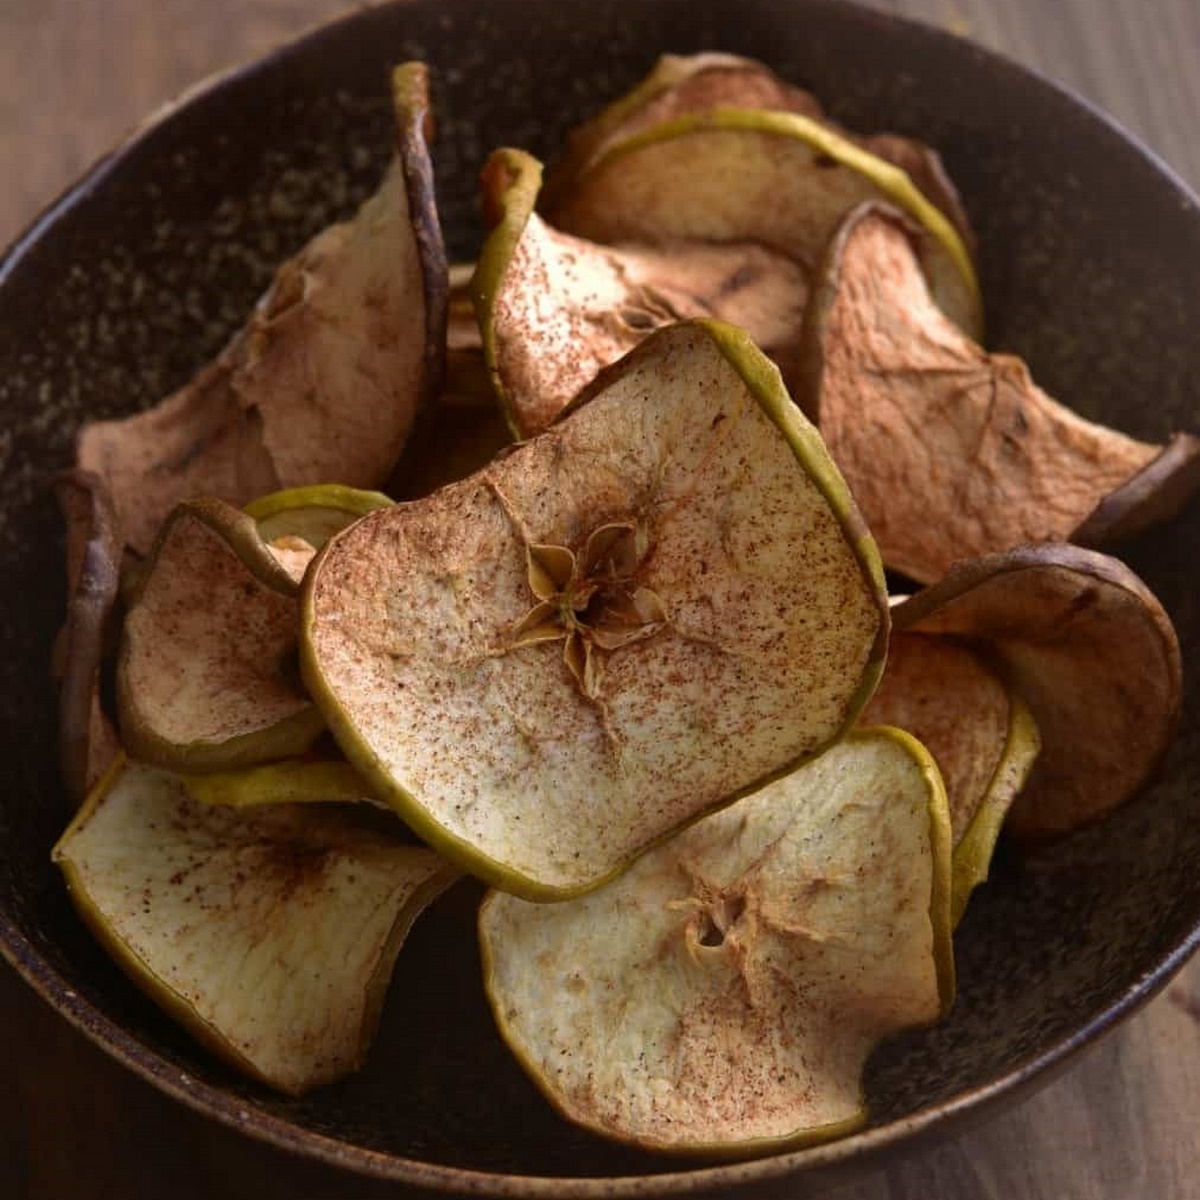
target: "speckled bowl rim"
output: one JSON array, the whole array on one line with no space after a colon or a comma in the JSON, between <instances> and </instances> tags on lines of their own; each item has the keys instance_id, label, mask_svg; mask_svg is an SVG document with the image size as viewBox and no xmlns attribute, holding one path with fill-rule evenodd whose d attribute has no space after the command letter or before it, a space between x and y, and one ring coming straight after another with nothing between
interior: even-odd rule
<instances>
[{"instance_id":1,"label":"speckled bowl rim","mask_svg":"<svg viewBox=\"0 0 1200 1200\"><path fill-rule=\"evenodd\" d=\"M922 1143L960 1131L1049 1082L1078 1054L1157 995L1200 948L1200 916L1172 949L1087 1022L1039 1051L1018 1059L994 1079L900 1118L822 1145L751 1161L641 1175L572 1177L511 1174L448 1166L373 1150L303 1128L296 1123L255 1108L221 1088L196 1080L158 1055L86 1001L34 949L8 913L0 909L0 954L46 1003L109 1056L170 1097L201 1114L287 1152L365 1176L460 1195L568 1200L668 1197L817 1176L841 1179L876 1165L885 1154L917 1150ZM376 10L405 7L412 0L371 0L350 11L316 23L264 55L210 74L158 107L43 210L0 257L0 290L24 258L68 211L119 171L126 157L183 110L360 21ZM927 23L846 0L811 0L817 7L851 9L873 21L945 43L963 43L992 69L1043 90L1055 104L1075 109L1142 156L1192 210L1200 210L1200 199L1165 161L1109 115L1067 87L996 52Z\"/></svg>"}]
</instances>

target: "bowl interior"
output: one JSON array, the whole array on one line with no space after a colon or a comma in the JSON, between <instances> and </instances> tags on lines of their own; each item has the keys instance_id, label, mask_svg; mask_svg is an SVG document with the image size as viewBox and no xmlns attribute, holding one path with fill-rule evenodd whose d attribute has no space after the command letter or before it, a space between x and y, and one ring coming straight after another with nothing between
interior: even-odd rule
<instances>
[{"instance_id":1,"label":"bowl interior","mask_svg":"<svg viewBox=\"0 0 1200 1200\"><path fill-rule=\"evenodd\" d=\"M939 146L978 230L991 345L1024 354L1042 384L1080 410L1145 438L1198 429L1200 213L1178 184L1101 119L1044 83L950 36L827 0L666 0L565 5L552 0L413 0L359 13L212 89L144 133L61 202L13 252L0 274L0 577L0 711L7 731L6 786L0 794L0 931L8 954L52 1000L144 1072L215 1112L246 1111L249 1127L296 1146L315 1133L344 1146L313 1141L314 1152L382 1173L453 1184L442 1168L550 1177L650 1176L688 1166L606 1144L559 1121L500 1044L481 993L472 924L477 889L459 887L420 921L401 957L378 1044L361 1076L302 1100L285 1100L240 1080L213 1062L125 982L76 922L47 854L68 816L58 785L50 650L63 611L62 540L47 477L69 461L73 434L83 417L122 413L151 403L187 378L238 324L277 262L371 190L389 151L388 65L422 57L436 70L438 178L451 256L471 258L479 242L474 179L489 148L512 143L549 158L567 128L641 76L660 52L718 48L757 56L813 91L850 127L916 133ZM875 1128L959 1102L998 1081L1007 1085L1129 1006L1193 937L1200 915L1200 727L1194 673L1189 670L1181 733L1159 785L1114 818L1026 864L1002 857L992 882L977 896L957 937L960 998L943 1026L889 1044L872 1061L867 1085ZM1200 619L1191 553L1200 540L1197 505L1180 520L1126 548L1124 556L1157 592L1178 625L1185 663L1195 662ZM790 1156L788 1170L854 1155L858 1138L840 1147Z\"/></svg>"}]
</instances>

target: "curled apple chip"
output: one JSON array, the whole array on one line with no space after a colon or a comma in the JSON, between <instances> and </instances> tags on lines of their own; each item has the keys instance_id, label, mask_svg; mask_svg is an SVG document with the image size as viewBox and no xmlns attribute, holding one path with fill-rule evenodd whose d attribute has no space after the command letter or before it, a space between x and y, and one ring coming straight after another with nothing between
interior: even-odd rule
<instances>
[{"instance_id":1,"label":"curled apple chip","mask_svg":"<svg viewBox=\"0 0 1200 1200\"><path fill-rule=\"evenodd\" d=\"M306 683L348 758L423 839L486 880L533 898L583 892L620 871L652 843L821 750L852 724L879 676L888 628L886 594L872 542L818 437L787 396L776 370L743 333L710 321L661 329L601 376L560 421L470 478L426 498L369 515L330 541L305 577L300 662Z\"/></svg>"},{"instance_id":2,"label":"curled apple chip","mask_svg":"<svg viewBox=\"0 0 1200 1200\"><path fill-rule=\"evenodd\" d=\"M817 269L827 243L846 214L865 201L886 200L903 210L930 236L921 243L921 264L936 300L952 320L977 337L982 329L982 304L970 251L952 222L921 193L902 169L881 159L819 121L797 113L733 107L720 107L667 120L608 146L544 215L556 228L603 243L657 244L681 241L756 241L798 262L810 273Z\"/></svg>"},{"instance_id":3,"label":"curled apple chip","mask_svg":"<svg viewBox=\"0 0 1200 1200\"><path fill-rule=\"evenodd\" d=\"M502 148L491 155L481 175L485 214L492 227L480 255L474 285L486 362L514 432L525 437L542 431L598 372L640 343L652 330L686 318L713 317L741 328L776 360L794 350L807 291L806 273L796 262L757 243L673 243L660 246L602 246L551 228L534 211L541 178L541 164L523 151Z\"/></svg>"},{"instance_id":4,"label":"curled apple chip","mask_svg":"<svg viewBox=\"0 0 1200 1200\"><path fill-rule=\"evenodd\" d=\"M603 1135L656 1150L749 1157L843 1135L866 1119L860 1076L868 1054L888 1034L938 1020L950 1003L954 986L949 914L949 820L938 770L918 742L894 729L854 733L824 755L678 834L640 859L626 874L587 896L555 904L535 904L495 891L484 901L479 920L485 984L499 1030L529 1074L563 1116Z\"/></svg>"},{"instance_id":5,"label":"curled apple chip","mask_svg":"<svg viewBox=\"0 0 1200 1200\"><path fill-rule=\"evenodd\" d=\"M222 501L210 498L180 504L168 518L137 586L126 617L117 670L118 711L123 744L136 759L186 770L228 768L300 754L324 731L324 721L300 685L296 672L297 583L261 540L254 519Z\"/></svg>"},{"instance_id":6,"label":"curled apple chip","mask_svg":"<svg viewBox=\"0 0 1200 1200\"><path fill-rule=\"evenodd\" d=\"M324 484L278 491L258 498L243 509L257 524L259 537L295 582L299 583L311 559L332 535L367 513L394 503L389 497L380 492L351 488L335 484Z\"/></svg>"},{"instance_id":7,"label":"curled apple chip","mask_svg":"<svg viewBox=\"0 0 1200 1200\"><path fill-rule=\"evenodd\" d=\"M785 81L759 61L730 54L709 52L685 56L667 54L660 57L649 74L628 93L610 104L596 117L571 131L564 154L550 168L543 195L548 212L570 193L578 178L616 144L655 126L680 117L724 107L796 113L816 121L879 158L905 171L915 185L951 222L969 249L974 241L960 197L935 151L920 141L889 133L858 137L831 121L814 95Z\"/></svg>"},{"instance_id":8,"label":"curled apple chip","mask_svg":"<svg viewBox=\"0 0 1200 1200\"><path fill-rule=\"evenodd\" d=\"M1057 835L1096 820L1131 797L1150 780L1172 741L1181 703L1180 647L1170 618L1144 583L1118 559L1066 544L1041 544L958 564L945 578L893 608L895 627L906 632L951 635L983 644L1004 663L1009 682L1029 706L1042 740L1042 750L1008 816L1007 827L1026 841Z\"/></svg>"},{"instance_id":9,"label":"curled apple chip","mask_svg":"<svg viewBox=\"0 0 1200 1200\"><path fill-rule=\"evenodd\" d=\"M1175 508L1183 501L1177 487L1200 484L1200 440L1181 434L1169 452L1083 419L1038 389L1023 362L1009 355L987 353L947 320L933 301L920 268L917 248L924 237L896 214L868 206L853 212L832 242L804 318L797 401L818 425L863 511L887 566L925 584L940 578L953 562L1037 541L1071 540L1081 527L1094 537L1143 517L1164 515L1152 494L1163 494Z\"/></svg>"},{"instance_id":10,"label":"curled apple chip","mask_svg":"<svg viewBox=\"0 0 1200 1200\"><path fill-rule=\"evenodd\" d=\"M67 616L57 644L55 670L60 679L59 708L60 759L64 784L70 798L79 804L112 762L118 750L115 732L100 703L100 680L118 595L121 549L112 502L102 481L92 473L69 469L56 477L55 488L66 525L67 574Z\"/></svg>"},{"instance_id":11,"label":"curled apple chip","mask_svg":"<svg viewBox=\"0 0 1200 1200\"><path fill-rule=\"evenodd\" d=\"M939 768L947 793L953 849L951 903L953 925L958 925L972 890L987 878L994 847L1008 811L1032 769L1041 745L1036 724L1025 702L989 666L979 651L948 637L894 632L890 640L887 664L880 684L862 715L860 724L894 725L910 733L928 749Z\"/></svg>"},{"instance_id":12,"label":"curled apple chip","mask_svg":"<svg viewBox=\"0 0 1200 1200\"><path fill-rule=\"evenodd\" d=\"M173 774L138 764L121 765L108 775L53 849L77 910L98 940L138 986L209 1049L242 1072L295 1096L357 1070L367 1054L398 952L418 914L457 877L446 862L427 849L404 844L356 821L352 808L286 804L241 811L196 803Z\"/></svg>"},{"instance_id":13,"label":"curled apple chip","mask_svg":"<svg viewBox=\"0 0 1200 1200\"><path fill-rule=\"evenodd\" d=\"M92 422L82 428L77 446L78 464L101 475L111 489L123 538L137 553L146 553L165 515L180 501L199 495L217 495L237 505L278 488L335 481L364 489L384 484L404 445L419 406L438 390L445 349L446 264L433 196L432 172L424 136L429 118L426 67L411 62L395 70L393 88L398 127L398 153L381 186L351 221L328 227L280 269L246 325L211 364L182 389L152 409L123 420Z\"/></svg>"}]
</instances>

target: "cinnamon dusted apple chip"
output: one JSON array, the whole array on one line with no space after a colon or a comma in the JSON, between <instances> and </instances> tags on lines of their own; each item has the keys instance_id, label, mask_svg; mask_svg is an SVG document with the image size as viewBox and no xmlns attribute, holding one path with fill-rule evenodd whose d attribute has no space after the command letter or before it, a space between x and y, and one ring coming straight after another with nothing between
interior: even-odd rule
<instances>
[{"instance_id":1,"label":"cinnamon dusted apple chip","mask_svg":"<svg viewBox=\"0 0 1200 1200\"><path fill-rule=\"evenodd\" d=\"M658 245L680 241L757 242L798 262L809 274L819 266L826 243L847 213L866 200L887 200L904 210L931 236L922 246L922 265L937 301L951 318L975 336L982 330L982 303L969 249L953 223L919 191L907 174L817 120L797 113L734 107L720 107L676 117L611 143L543 215L557 229L606 244L632 243Z\"/></svg>"},{"instance_id":2,"label":"cinnamon dusted apple chip","mask_svg":"<svg viewBox=\"0 0 1200 1200\"><path fill-rule=\"evenodd\" d=\"M860 1074L877 1042L900 1029L934 1022L948 1008L954 988L949 913L949 821L940 777L928 754L912 738L892 729L854 733L823 756L686 830L640 859L625 875L587 896L557 904L533 904L495 891L485 900L479 920L485 984L499 1029L526 1070L563 1116L605 1136L657 1150L747 1157L836 1137L862 1124L866 1115Z\"/></svg>"},{"instance_id":3,"label":"cinnamon dusted apple chip","mask_svg":"<svg viewBox=\"0 0 1200 1200\"><path fill-rule=\"evenodd\" d=\"M481 253L474 282L487 365L514 431L521 437L541 432L598 371L628 352L656 328L690 317L714 317L744 329L759 346L776 359L794 350L807 290L804 270L788 258L755 243L675 243L654 247L605 247L552 229L533 211L541 178L541 164L520 150L503 149L491 155L482 174L485 213L493 226Z\"/></svg>"},{"instance_id":4,"label":"cinnamon dusted apple chip","mask_svg":"<svg viewBox=\"0 0 1200 1200\"><path fill-rule=\"evenodd\" d=\"M582 892L619 872L650 845L827 746L852 724L880 672L888 625L886 598L872 544L817 436L788 398L775 369L739 330L696 321L659 330L601 376L560 421L470 478L418 501L373 513L331 539L305 578L301 661L304 677L347 756L420 836L483 878L526 895L546 898Z\"/></svg>"},{"instance_id":5,"label":"cinnamon dusted apple chip","mask_svg":"<svg viewBox=\"0 0 1200 1200\"><path fill-rule=\"evenodd\" d=\"M1200 484L1200 440L1181 434L1167 451L1089 422L1050 398L1034 384L1024 363L1010 355L986 353L943 316L932 299L919 265L918 247L925 237L895 214L868 205L850 216L833 241L804 319L797 401L817 424L859 502L889 567L925 584L938 579L953 562L1035 541L1072 539L1078 530L1092 537L1172 510L1183 501L1179 489Z\"/></svg>"},{"instance_id":6,"label":"cinnamon dusted apple chip","mask_svg":"<svg viewBox=\"0 0 1200 1200\"><path fill-rule=\"evenodd\" d=\"M930 751L942 774L948 798L953 850L952 877L952 923L957 926L972 890L987 878L993 850L1008 811L1027 778L1040 749L1040 737L1028 707L988 664L981 652L948 637L909 633L892 633L884 676L859 722L864 725L882 724L898 727L912 734Z\"/></svg>"},{"instance_id":7,"label":"cinnamon dusted apple chip","mask_svg":"<svg viewBox=\"0 0 1200 1200\"><path fill-rule=\"evenodd\" d=\"M1099 818L1133 796L1152 777L1172 741L1181 702L1180 650L1171 620L1145 584L1120 561L1097 552L1065 544L1041 544L958 564L944 579L893 608L896 629L914 633L951 635L983 644L1004 663L1009 681L1031 710L1042 740L1041 752L1008 817L1008 828L1026 840L1061 834Z\"/></svg>"},{"instance_id":8,"label":"cinnamon dusted apple chip","mask_svg":"<svg viewBox=\"0 0 1200 1200\"><path fill-rule=\"evenodd\" d=\"M125 420L88 423L81 431L77 447L78 464L102 476L112 491L122 537L136 553L146 553L166 515L177 502L199 494L216 495L238 505L278 488L335 481L355 487L374 488L384 483L402 450L418 407L438 390L445 349L446 264L434 202L425 130L429 120L426 69L412 62L394 72L394 94L398 128L398 153L380 188L351 221L327 228L281 268L248 322L215 361L186 386L154 408Z\"/></svg>"},{"instance_id":9,"label":"cinnamon dusted apple chip","mask_svg":"<svg viewBox=\"0 0 1200 1200\"><path fill-rule=\"evenodd\" d=\"M548 213L569 195L576 182L612 147L655 126L677 118L724 107L790 112L812 119L906 173L921 192L950 221L969 250L975 242L960 197L935 151L920 141L891 133L857 136L831 120L814 95L783 80L761 62L730 54L709 52L686 56L667 54L660 57L651 72L629 92L569 134L565 152L550 168L543 193L543 203Z\"/></svg>"},{"instance_id":10,"label":"cinnamon dusted apple chip","mask_svg":"<svg viewBox=\"0 0 1200 1200\"><path fill-rule=\"evenodd\" d=\"M260 539L254 519L220 500L204 499L178 505L165 524L128 608L117 670L118 704L122 742L133 756L148 762L189 770L228 768L300 754L323 732L324 724L296 677L297 582Z\"/></svg>"},{"instance_id":11,"label":"cinnamon dusted apple chip","mask_svg":"<svg viewBox=\"0 0 1200 1200\"><path fill-rule=\"evenodd\" d=\"M99 786L53 850L76 908L95 936L136 985L210 1050L241 1072L295 1096L359 1069L372 1041L396 958L415 919L458 875L431 850L406 844L359 820L353 806L281 804L244 811L202 804L191 799L176 776L141 764L120 764Z\"/></svg>"}]
</instances>

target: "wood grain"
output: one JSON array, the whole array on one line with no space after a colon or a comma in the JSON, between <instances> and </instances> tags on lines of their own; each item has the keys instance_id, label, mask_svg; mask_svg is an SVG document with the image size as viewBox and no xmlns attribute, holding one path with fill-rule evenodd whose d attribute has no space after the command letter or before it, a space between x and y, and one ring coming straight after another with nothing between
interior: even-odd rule
<instances>
[{"instance_id":1,"label":"wood grain","mask_svg":"<svg viewBox=\"0 0 1200 1200\"><path fill-rule=\"evenodd\" d=\"M854 1185L828 1193L832 1200L1115 1200L1200 1198L1200 1124L1193 1108L1200 1093L1200 962L1194 962L1157 1000L1022 1106ZM9 970L0 967L0 1029L4 1029L4 1087L0 1089L0 1196L21 1200L141 1198L256 1200L368 1200L399 1195L398 1190L293 1159L200 1118L128 1074L49 1011ZM0 15L0 245L11 239L41 208L143 115L203 75L255 55L323 18L351 7L345 0L2 0ZM939 23L1026 63L1080 91L1149 143L1192 185L1200 187L1200 143L1192 131L1200 109L1200 77L1192 62L1200 40L1200 4L1186 0L877 0L876 7Z\"/></svg>"}]
</instances>

